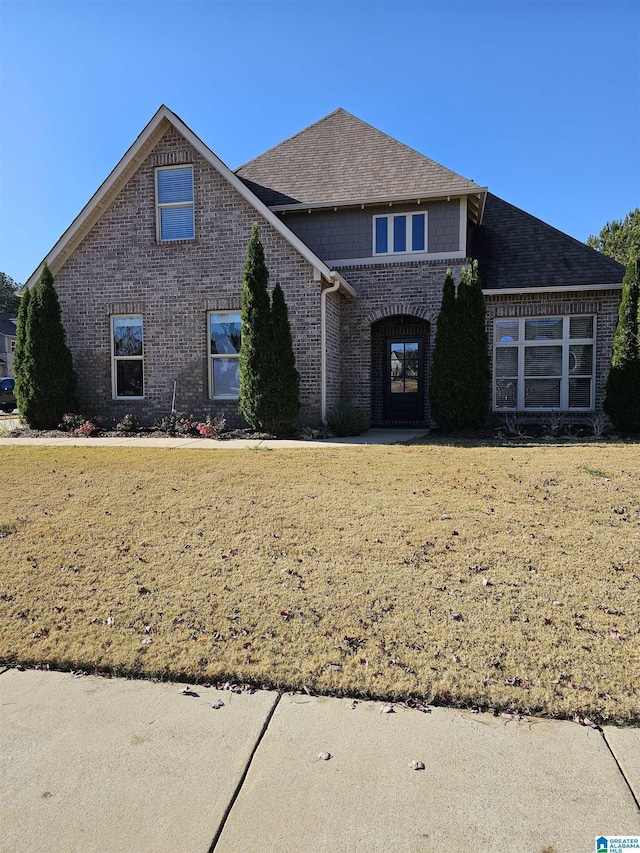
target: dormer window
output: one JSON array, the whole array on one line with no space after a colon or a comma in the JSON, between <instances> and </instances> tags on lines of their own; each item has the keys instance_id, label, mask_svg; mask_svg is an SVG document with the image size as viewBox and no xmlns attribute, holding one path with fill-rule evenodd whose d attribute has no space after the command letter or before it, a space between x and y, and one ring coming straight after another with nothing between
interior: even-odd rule
<instances>
[{"instance_id":1,"label":"dormer window","mask_svg":"<svg viewBox=\"0 0 640 853\"><path fill-rule=\"evenodd\" d=\"M374 255L387 254L416 253L423 253L427 251L427 215L425 211L420 213L373 216L373 229Z\"/></svg>"},{"instance_id":2,"label":"dormer window","mask_svg":"<svg viewBox=\"0 0 640 853\"><path fill-rule=\"evenodd\" d=\"M184 240L193 240L195 235L194 214L193 165L160 168L156 169L156 220L157 242L165 242Z\"/></svg>"}]
</instances>

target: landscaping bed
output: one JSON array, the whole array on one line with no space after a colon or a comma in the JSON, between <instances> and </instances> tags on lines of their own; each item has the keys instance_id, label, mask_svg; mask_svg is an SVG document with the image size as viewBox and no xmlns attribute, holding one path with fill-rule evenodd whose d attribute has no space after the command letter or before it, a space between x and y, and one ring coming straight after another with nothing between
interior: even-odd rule
<instances>
[{"instance_id":1,"label":"landscaping bed","mask_svg":"<svg viewBox=\"0 0 640 853\"><path fill-rule=\"evenodd\" d=\"M463 442L442 436L406 446L228 451L215 457L174 450L16 446L1 448L5 495L0 519L0 662L195 681L231 680L289 689L461 705L638 724L640 717L637 674L640 670L640 455L637 444L568 441L502 444L469 436Z\"/></svg>"}]
</instances>

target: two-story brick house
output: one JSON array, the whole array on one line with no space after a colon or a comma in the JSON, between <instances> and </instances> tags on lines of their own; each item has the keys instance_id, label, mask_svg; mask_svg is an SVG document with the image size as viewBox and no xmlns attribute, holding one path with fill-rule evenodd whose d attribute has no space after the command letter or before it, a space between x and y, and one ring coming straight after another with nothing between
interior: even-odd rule
<instances>
[{"instance_id":1,"label":"two-story brick house","mask_svg":"<svg viewBox=\"0 0 640 853\"><path fill-rule=\"evenodd\" d=\"M238 369L242 273L251 224L258 222L272 284L281 282L289 308L301 386L301 422L319 422L330 406L342 398L366 410L373 425L428 425L429 363L446 270L450 267L456 280L472 257L478 258L485 292L494 377L492 406L496 412L594 411L601 407L624 269L619 264L492 195L487 188L450 171L340 109L232 172L173 112L162 106L117 166L48 255L79 380L82 411L116 417L130 410L149 420L169 412L175 379L177 409L225 414L231 422L237 421ZM39 268L27 284L37 282Z\"/></svg>"}]
</instances>

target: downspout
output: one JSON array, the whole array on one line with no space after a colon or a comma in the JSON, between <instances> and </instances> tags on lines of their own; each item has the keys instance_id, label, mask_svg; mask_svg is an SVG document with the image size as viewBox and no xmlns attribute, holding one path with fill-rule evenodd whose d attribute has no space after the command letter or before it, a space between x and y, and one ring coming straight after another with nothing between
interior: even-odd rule
<instances>
[{"instance_id":1,"label":"downspout","mask_svg":"<svg viewBox=\"0 0 640 853\"><path fill-rule=\"evenodd\" d=\"M327 357L326 334L326 299L327 295L335 292L340 288L340 282L338 279L332 286L321 291L321 416L323 426L327 427Z\"/></svg>"}]
</instances>

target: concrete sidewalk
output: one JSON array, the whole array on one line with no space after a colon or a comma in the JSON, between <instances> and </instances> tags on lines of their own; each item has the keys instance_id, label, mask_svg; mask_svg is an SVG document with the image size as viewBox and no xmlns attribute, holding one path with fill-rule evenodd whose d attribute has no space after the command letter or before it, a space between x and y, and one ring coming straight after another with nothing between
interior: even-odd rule
<instances>
[{"instance_id":1,"label":"concrete sidewalk","mask_svg":"<svg viewBox=\"0 0 640 853\"><path fill-rule=\"evenodd\" d=\"M14 853L90 851L136 853L231 851L406 851L472 853L591 853L599 835L640 835L640 730L607 728L601 732L569 722L508 718L441 708L422 713L395 706L393 713L384 713L382 704L257 691L251 694L196 687L183 694L183 686L11 669L0 675L0 849ZM411 769L414 761L424 762L425 770ZM317 758L322 751L332 754L328 761Z\"/></svg>"},{"instance_id":2,"label":"concrete sidewalk","mask_svg":"<svg viewBox=\"0 0 640 853\"><path fill-rule=\"evenodd\" d=\"M278 439L230 439L226 440L208 439L189 436L183 437L166 437L122 436L85 438L76 436L21 438L0 438L0 446L23 445L72 446L87 447L93 446L128 447L183 448L206 450L255 449L306 449L322 447L329 448L379 444L392 444L412 440L429 434L427 429L371 429L359 436L316 440Z\"/></svg>"}]
</instances>

